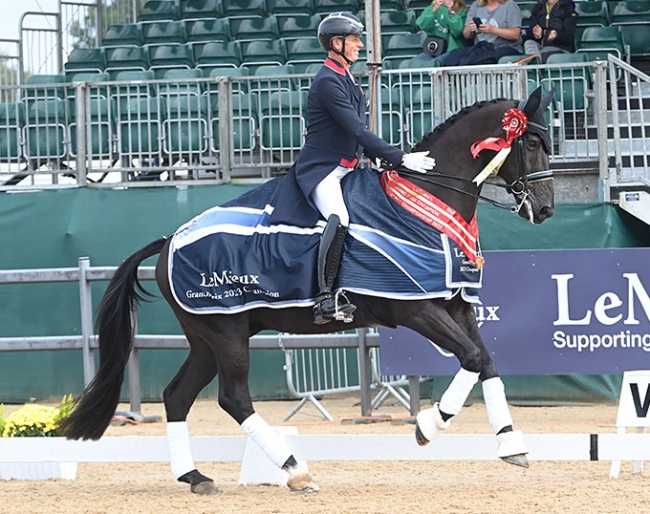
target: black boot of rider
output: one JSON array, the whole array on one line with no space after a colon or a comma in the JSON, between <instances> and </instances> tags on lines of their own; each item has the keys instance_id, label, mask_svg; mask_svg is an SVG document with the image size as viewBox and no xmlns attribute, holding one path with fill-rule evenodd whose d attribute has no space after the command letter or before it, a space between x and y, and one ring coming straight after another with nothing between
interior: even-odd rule
<instances>
[{"instance_id":1,"label":"black boot of rider","mask_svg":"<svg viewBox=\"0 0 650 514\"><path fill-rule=\"evenodd\" d=\"M338 273L347 231L347 227L340 225L338 216L331 215L323 232L321 239L318 256L318 279L319 291L314 308L314 324L327 324L334 319L343 319L347 317L351 318L352 313L357 309L352 303L339 303L337 308L336 301L332 289Z\"/></svg>"}]
</instances>

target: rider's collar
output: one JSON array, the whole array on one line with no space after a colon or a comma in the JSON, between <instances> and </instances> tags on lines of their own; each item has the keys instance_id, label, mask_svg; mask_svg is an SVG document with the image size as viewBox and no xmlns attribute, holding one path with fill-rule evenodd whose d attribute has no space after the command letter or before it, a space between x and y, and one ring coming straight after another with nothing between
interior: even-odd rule
<instances>
[{"instance_id":1,"label":"rider's collar","mask_svg":"<svg viewBox=\"0 0 650 514\"><path fill-rule=\"evenodd\" d=\"M324 65L341 75L345 75L346 71L342 64L341 64L330 57L327 57L324 63Z\"/></svg>"}]
</instances>

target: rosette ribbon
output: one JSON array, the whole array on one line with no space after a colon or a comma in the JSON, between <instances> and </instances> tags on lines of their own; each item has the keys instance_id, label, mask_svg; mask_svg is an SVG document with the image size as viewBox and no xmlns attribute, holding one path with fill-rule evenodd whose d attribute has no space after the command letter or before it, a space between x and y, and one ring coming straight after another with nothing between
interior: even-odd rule
<instances>
[{"instance_id":1,"label":"rosette ribbon","mask_svg":"<svg viewBox=\"0 0 650 514\"><path fill-rule=\"evenodd\" d=\"M472 156L476 159L482 150L491 150L498 152L492 159L472 181L478 186L493 172L496 175L510 152L512 143L517 138L524 134L528 126L528 119L525 113L521 110L517 108L512 108L505 112L502 121L502 126L507 138L489 137L483 140L475 142L470 149Z\"/></svg>"}]
</instances>

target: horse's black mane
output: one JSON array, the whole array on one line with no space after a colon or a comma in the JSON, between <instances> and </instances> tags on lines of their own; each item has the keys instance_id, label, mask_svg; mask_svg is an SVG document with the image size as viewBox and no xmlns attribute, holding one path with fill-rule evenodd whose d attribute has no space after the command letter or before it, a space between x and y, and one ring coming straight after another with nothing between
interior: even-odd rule
<instances>
[{"instance_id":1,"label":"horse's black mane","mask_svg":"<svg viewBox=\"0 0 650 514\"><path fill-rule=\"evenodd\" d=\"M424 135L421 141L414 146L411 151L420 151L423 146L427 146L431 139L434 139L437 135L445 130L454 123L467 114L476 110L488 104L491 104L506 100L507 99L502 98L495 99L477 102L470 106L462 108L459 112L455 113L442 123L438 125L430 132Z\"/></svg>"}]
</instances>

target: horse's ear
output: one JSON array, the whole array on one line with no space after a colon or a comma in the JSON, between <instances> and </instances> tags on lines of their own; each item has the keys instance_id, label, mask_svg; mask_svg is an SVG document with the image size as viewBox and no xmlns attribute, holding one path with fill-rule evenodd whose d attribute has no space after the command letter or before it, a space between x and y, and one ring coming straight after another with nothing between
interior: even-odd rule
<instances>
[{"instance_id":1,"label":"horse's ear","mask_svg":"<svg viewBox=\"0 0 650 514\"><path fill-rule=\"evenodd\" d=\"M533 116L537 111L540 105L542 97L542 90L541 86L535 89L523 106L523 111L529 118Z\"/></svg>"},{"instance_id":2,"label":"horse's ear","mask_svg":"<svg viewBox=\"0 0 650 514\"><path fill-rule=\"evenodd\" d=\"M547 109L551 102L554 95L554 90L552 87L550 90L545 93L541 100L540 107L540 109L543 113Z\"/></svg>"}]
</instances>

